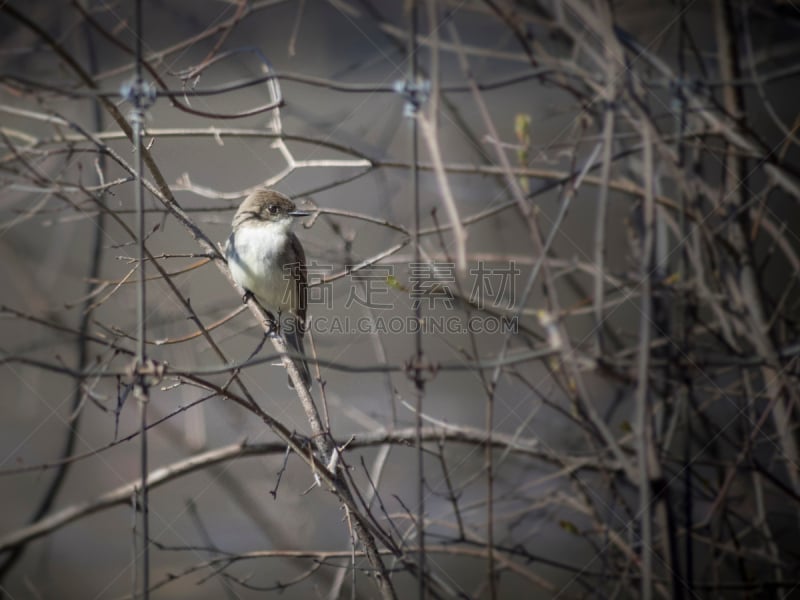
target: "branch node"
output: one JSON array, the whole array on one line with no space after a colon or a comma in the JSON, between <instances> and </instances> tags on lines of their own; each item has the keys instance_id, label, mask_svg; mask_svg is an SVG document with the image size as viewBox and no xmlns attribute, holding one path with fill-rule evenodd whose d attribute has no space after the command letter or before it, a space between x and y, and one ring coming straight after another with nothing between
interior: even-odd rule
<instances>
[{"instance_id":1,"label":"branch node","mask_svg":"<svg viewBox=\"0 0 800 600\"><path fill-rule=\"evenodd\" d=\"M404 109L404 116L409 117L414 117L419 109L428 99L430 95L431 85L430 80L418 78L416 82L412 82L407 80L398 80L394 82L393 87L394 91L404 97L406 101Z\"/></svg>"},{"instance_id":2,"label":"branch node","mask_svg":"<svg viewBox=\"0 0 800 600\"><path fill-rule=\"evenodd\" d=\"M139 76L134 76L133 78L123 83L120 87L120 96L134 107L131 118L134 121L142 122L144 113L148 108L154 104L157 96L157 91L155 85L151 82L144 81Z\"/></svg>"}]
</instances>

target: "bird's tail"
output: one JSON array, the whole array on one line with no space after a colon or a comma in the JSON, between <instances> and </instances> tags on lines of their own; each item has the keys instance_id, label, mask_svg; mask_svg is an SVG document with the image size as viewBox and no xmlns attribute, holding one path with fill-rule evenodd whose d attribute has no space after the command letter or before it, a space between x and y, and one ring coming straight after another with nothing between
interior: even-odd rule
<instances>
[{"instance_id":1,"label":"bird's tail","mask_svg":"<svg viewBox=\"0 0 800 600\"><path fill-rule=\"evenodd\" d=\"M293 316L281 319L285 339L290 353L304 355L304 351L303 340L305 332L305 325L301 320ZM309 390L312 382L310 373L306 360L299 358L293 358L293 361L301 376L304 384ZM290 376L289 381L289 388L294 387Z\"/></svg>"}]
</instances>

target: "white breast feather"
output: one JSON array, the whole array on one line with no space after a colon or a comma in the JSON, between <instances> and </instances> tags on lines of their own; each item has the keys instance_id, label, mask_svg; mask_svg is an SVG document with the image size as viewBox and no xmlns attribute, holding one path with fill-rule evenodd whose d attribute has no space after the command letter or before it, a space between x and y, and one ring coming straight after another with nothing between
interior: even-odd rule
<instances>
[{"instance_id":1,"label":"white breast feather","mask_svg":"<svg viewBox=\"0 0 800 600\"><path fill-rule=\"evenodd\" d=\"M283 251L287 243L287 228L278 223L254 227L240 227L236 232L234 238L235 252L228 248L229 266L232 276L241 287L251 291L262 306L271 311L289 310L289 298L286 292L289 281L284 278L283 264L284 258Z\"/></svg>"}]
</instances>

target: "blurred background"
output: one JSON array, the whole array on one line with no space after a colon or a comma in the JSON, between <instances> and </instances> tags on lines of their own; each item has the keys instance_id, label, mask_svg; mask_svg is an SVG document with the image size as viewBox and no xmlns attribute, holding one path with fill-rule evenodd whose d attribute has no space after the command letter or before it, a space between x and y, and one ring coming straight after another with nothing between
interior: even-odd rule
<instances>
[{"instance_id":1,"label":"blurred background","mask_svg":"<svg viewBox=\"0 0 800 600\"><path fill-rule=\"evenodd\" d=\"M141 1L143 79L155 92L144 108L145 200L146 355L168 369L151 387L147 409L149 472L164 479L149 491L149 595L154 598L252 598L280 592L287 598L456 597L462 598L795 597L798 593L799 458L797 451L800 242L798 119L800 13L790 2L733 0L627 1L214 1ZM143 595L143 530L134 490L141 475L140 414L130 383L137 331L136 153L123 124L133 120L132 99L123 97L137 66L134 1L9 2L0 7L0 275L0 376L4 390L0 423L0 591L8 598L117 598ZM310 334L305 350L320 360L311 394L343 456L339 468L363 518L372 522L391 589L381 588L338 493L314 486L314 472L259 415L239 402L243 385L264 413L301 437L313 430L261 326L227 277L221 255L234 211L247 193L264 186L280 190L313 214L295 227L308 258Z\"/></svg>"}]
</instances>

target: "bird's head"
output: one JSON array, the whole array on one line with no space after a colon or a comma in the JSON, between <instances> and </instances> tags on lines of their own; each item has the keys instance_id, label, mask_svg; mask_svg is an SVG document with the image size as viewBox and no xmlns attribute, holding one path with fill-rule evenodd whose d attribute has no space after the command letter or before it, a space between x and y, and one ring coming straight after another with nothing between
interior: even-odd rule
<instances>
[{"instance_id":1,"label":"bird's head","mask_svg":"<svg viewBox=\"0 0 800 600\"><path fill-rule=\"evenodd\" d=\"M274 190L258 190L247 197L241 204L233 218L233 229L243 225L251 226L266 225L270 224L289 227L295 217L307 216L311 213L297 209L294 203L286 196Z\"/></svg>"}]
</instances>

